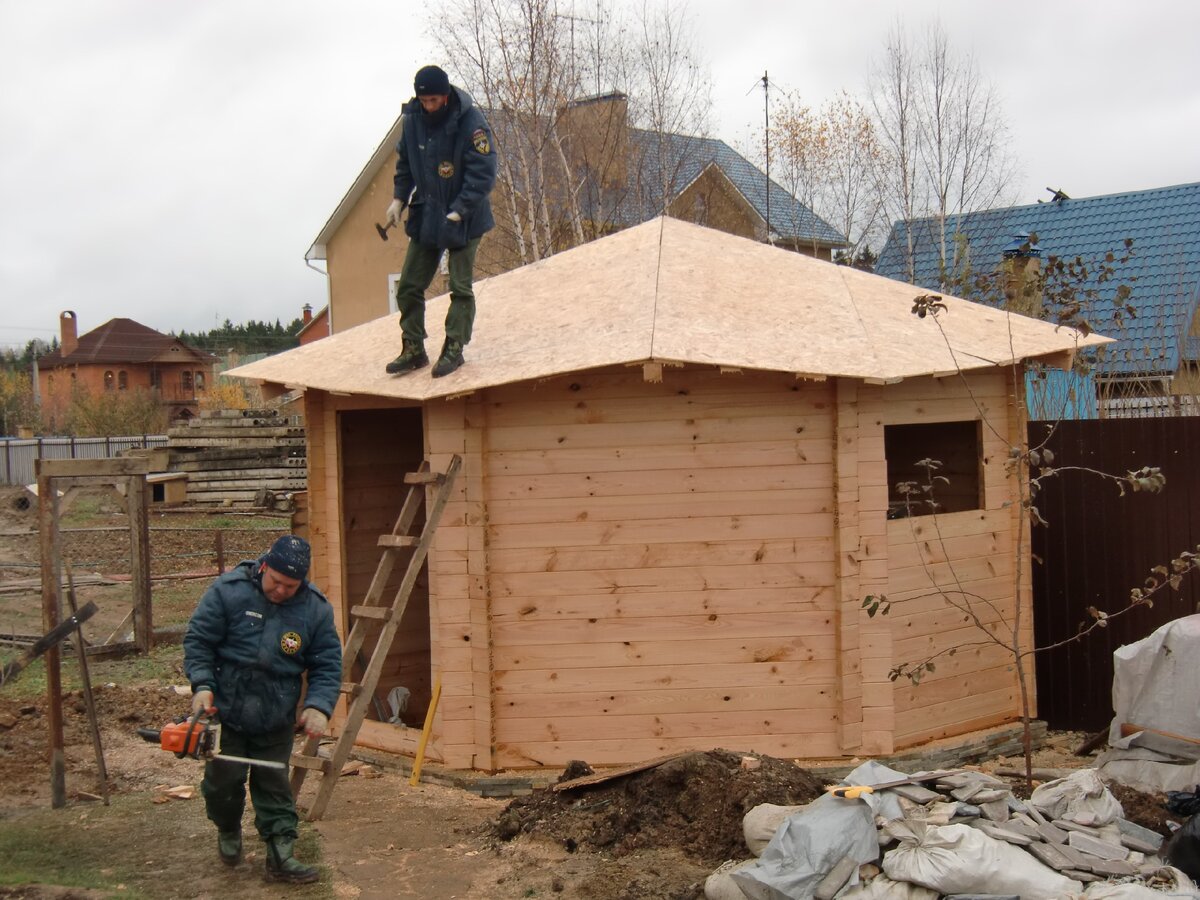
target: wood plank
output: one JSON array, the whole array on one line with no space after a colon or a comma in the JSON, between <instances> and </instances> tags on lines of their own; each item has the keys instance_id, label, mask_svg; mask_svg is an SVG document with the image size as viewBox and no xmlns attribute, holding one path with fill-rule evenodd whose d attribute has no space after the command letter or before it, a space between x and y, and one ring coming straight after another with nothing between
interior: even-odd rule
<instances>
[{"instance_id":1,"label":"wood plank","mask_svg":"<svg viewBox=\"0 0 1200 900\"><path fill-rule=\"evenodd\" d=\"M651 493L669 494L744 491L796 490L796 481L803 476L797 469L808 463L829 463L829 446L825 440L805 443L805 461L794 461L788 464L738 467L724 465L718 469L678 468L642 469L631 466L625 469L599 472L562 472L528 475L490 474L487 481L487 494L491 505L506 500L538 500L571 497L608 497L639 496ZM828 485L814 485L807 489L828 491Z\"/></svg>"},{"instance_id":2,"label":"wood plank","mask_svg":"<svg viewBox=\"0 0 1200 900\"><path fill-rule=\"evenodd\" d=\"M617 690L629 693L640 691L704 691L714 689L747 691L770 687L789 688L827 685L836 674L836 661L832 655L828 659L783 661L723 663L663 664L647 658L641 665L539 668L497 669L494 680L498 703L527 702L535 703L563 694L574 696L601 691L605 696ZM721 693L721 705L727 702Z\"/></svg>"},{"instance_id":3,"label":"wood plank","mask_svg":"<svg viewBox=\"0 0 1200 900\"><path fill-rule=\"evenodd\" d=\"M505 743L523 743L533 741L564 742L587 741L604 734L620 734L634 741L647 738L722 741L750 734L802 735L810 731L814 723L832 721L835 709L830 701L808 707L779 710L647 714L630 715L610 714L601 717L517 718L499 715L496 724L496 740Z\"/></svg>"},{"instance_id":4,"label":"wood plank","mask_svg":"<svg viewBox=\"0 0 1200 900\"><path fill-rule=\"evenodd\" d=\"M488 506L489 525L494 528L515 524L550 523L569 521L621 521L669 515L679 517L736 515L795 515L833 513L833 498L827 486L813 488L754 491L710 491L702 493L662 493L650 492L635 496L606 497L580 496L546 499L525 498L514 502L491 501Z\"/></svg>"},{"instance_id":5,"label":"wood plank","mask_svg":"<svg viewBox=\"0 0 1200 900\"><path fill-rule=\"evenodd\" d=\"M491 620L496 623L513 623L565 619L653 617L691 612L722 615L744 612L793 614L807 612L831 612L833 608L832 586L821 586L804 590L787 586L778 589L745 588L714 590L619 594L606 593L561 595L535 600L526 595L492 598ZM453 607L441 608L441 621L450 619Z\"/></svg>"},{"instance_id":6,"label":"wood plank","mask_svg":"<svg viewBox=\"0 0 1200 900\"><path fill-rule=\"evenodd\" d=\"M739 541L733 540L716 543L704 541L593 546L562 546L503 549L490 548L489 557L493 573L513 574L527 572L566 571L631 568L641 566L655 567L669 564L687 566L705 563L712 565L747 565L757 563L833 563L833 545L825 536L803 539L788 538ZM451 550L455 545L448 540L444 550Z\"/></svg>"},{"instance_id":7,"label":"wood plank","mask_svg":"<svg viewBox=\"0 0 1200 900\"><path fill-rule=\"evenodd\" d=\"M493 640L497 648L548 644L570 646L592 643L718 639L727 641L770 638L780 636L828 636L831 631L831 615L827 613L788 614L767 613L763 614L688 615L640 618L635 620L609 619L508 623L496 623L493 629ZM456 639L460 636L454 631L438 632L438 640Z\"/></svg>"},{"instance_id":8,"label":"wood plank","mask_svg":"<svg viewBox=\"0 0 1200 900\"><path fill-rule=\"evenodd\" d=\"M812 446L805 440L778 439L734 442L718 445L695 443L680 445L641 446L631 449L615 446L518 449L501 452L490 447L487 460L489 476L523 476L556 473L582 474L632 470L745 468L763 465L792 465L809 462L822 463L831 457L825 440L821 440ZM824 455L810 460L809 451Z\"/></svg>"},{"instance_id":9,"label":"wood plank","mask_svg":"<svg viewBox=\"0 0 1200 900\"><path fill-rule=\"evenodd\" d=\"M505 574L494 573L490 582L496 596L515 596L531 599L558 597L576 592L588 594L640 592L717 591L724 589L761 588L832 589L834 578L829 563L768 564L759 563L740 566L702 566L692 567L670 566L588 571ZM810 599L815 595L810 591L804 591Z\"/></svg>"},{"instance_id":10,"label":"wood plank","mask_svg":"<svg viewBox=\"0 0 1200 900\"><path fill-rule=\"evenodd\" d=\"M661 539L666 535L681 542L792 538L804 539L832 535L834 521L832 513L815 513L806 515L770 515L695 517L683 520L671 518L654 518L625 522L575 522L554 524L512 525L501 530L489 529L490 545L497 549L528 548L532 547L643 543Z\"/></svg>"},{"instance_id":11,"label":"wood plank","mask_svg":"<svg viewBox=\"0 0 1200 900\"><path fill-rule=\"evenodd\" d=\"M602 783L654 768L666 762L676 759L681 758L681 754L670 754L654 759L608 771L559 782L551 786L552 792L559 792Z\"/></svg>"},{"instance_id":12,"label":"wood plank","mask_svg":"<svg viewBox=\"0 0 1200 900\"><path fill-rule=\"evenodd\" d=\"M488 448L498 452L547 448L602 449L620 447L634 454L642 447L685 447L690 445L733 444L760 441L805 440L831 440L828 414L817 416L782 414L741 418L729 417L721 419L664 419L659 417L640 422L571 425L559 422L503 428L488 428Z\"/></svg>"},{"instance_id":13,"label":"wood plank","mask_svg":"<svg viewBox=\"0 0 1200 900\"><path fill-rule=\"evenodd\" d=\"M559 670L592 667L640 666L668 661L674 665L718 665L724 663L807 661L833 659L837 651L826 635L797 635L775 634L766 638L731 642L725 638L650 640L619 640L564 647L550 644L496 645L493 652L496 670L553 668ZM466 648L440 644L440 652L452 656Z\"/></svg>"},{"instance_id":14,"label":"wood plank","mask_svg":"<svg viewBox=\"0 0 1200 900\"><path fill-rule=\"evenodd\" d=\"M823 759L839 756L836 734L811 730L800 734L783 734L775 732L723 736L716 739L660 737L624 737L578 741L551 741L501 742L496 745L496 766L515 769L563 765L574 759L585 760L594 766L621 765L666 754L724 749L740 752L754 752L786 759L802 758Z\"/></svg>"},{"instance_id":15,"label":"wood plank","mask_svg":"<svg viewBox=\"0 0 1200 900\"><path fill-rule=\"evenodd\" d=\"M760 685L748 688L722 687L691 689L629 690L607 682L617 680L601 678L602 692L591 691L521 694L498 693L496 699L497 715L500 721L524 719L555 721L555 727L571 718L587 718L590 726L612 716L722 715L751 712L768 713L787 712L794 709L831 709L834 680L831 676L822 684L808 685L788 684Z\"/></svg>"}]
</instances>

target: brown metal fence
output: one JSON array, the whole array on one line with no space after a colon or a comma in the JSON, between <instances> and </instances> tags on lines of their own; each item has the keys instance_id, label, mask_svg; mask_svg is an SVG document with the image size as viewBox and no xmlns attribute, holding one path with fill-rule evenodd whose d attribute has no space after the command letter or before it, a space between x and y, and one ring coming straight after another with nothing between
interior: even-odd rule
<instances>
[{"instance_id":1,"label":"brown metal fence","mask_svg":"<svg viewBox=\"0 0 1200 900\"><path fill-rule=\"evenodd\" d=\"M1078 466L1116 474L1156 465L1167 478L1162 494L1120 493L1116 486L1086 472L1065 472L1047 481L1035 505L1049 524L1032 529L1035 637L1037 646L1046 646L1075 634L1081 622L1090 621L1089 605L1111 614L1127 606L1131 589L1142 586L1152 570L1200 544L1200 416L1030 423L1030 446L1040 445L1052 428L1047 446L1052 449L1056 467ZM1139 608L1072 644L1037 654L1038 715L1052 729L1099 731L1111 722L1112 651L1142 638L1167 621L1200 611L1200 576L1199 572L1184 577L1179 591L1157 594L1152 608ZM1181 685L1180 690L1195 692L1195 685Z\"/></svg>"}]
</instances>

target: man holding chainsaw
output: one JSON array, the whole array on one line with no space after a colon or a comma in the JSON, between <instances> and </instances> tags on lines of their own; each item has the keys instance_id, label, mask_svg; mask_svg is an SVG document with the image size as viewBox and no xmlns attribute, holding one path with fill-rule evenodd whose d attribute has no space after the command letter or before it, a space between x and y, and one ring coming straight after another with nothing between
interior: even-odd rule
<instances>
[{"instance_id":1,"label":"man holding chainsaw","mask_svg":"<svg viewBox=\"0 0 1200 900\"><path fill-rule=\"evenodd\" d=\"M188 625L183 644L185 672L192 686L192 719L216 712L221 720L221 756L241 757L249 762L233 762L218 758L207 761L201 786L209 819L218 827L218 855L227 865L236 866L242 858L241 826L248 777L256 828L266 844L266 878L300 884L318 880L319 872L292 857L299 824L287 772L295 732L301 729L314 738L324 733L338 697L342 674L341 644L334 625L331 606L321 592L307 580L311 549L304 539L289 534L278 539L261 559L243 562L217 579L202 597ZM307 689L299 715L303 676L307 676Z\"/></svg>"},{"instance_id":2,"label":"man holding chainsaw","mask_svg":"<svg viewBox=\"0 0 1200 900\"><path fill-rule=\"evenodd\" d=\"M397 305L401 313L402 353L386 366L387 374L398 374L424 367L430 362L425 350L425 292L435 275L442 251L448 252L450 305L445 322L446 339L431 376L445 376L463 365L463 349L471 339L474 316L473 266L481 236L495 226L489 198L496 179L497 159L490 126L467 92L450 84L447 74L438 66L425 66L417 72L414 81L415 97L404 106L394 182L394 198L385 215L388 227L398 225L406 204L409 208L405 231L410 240L396 292Z\"/></svg>"}]
</instances>

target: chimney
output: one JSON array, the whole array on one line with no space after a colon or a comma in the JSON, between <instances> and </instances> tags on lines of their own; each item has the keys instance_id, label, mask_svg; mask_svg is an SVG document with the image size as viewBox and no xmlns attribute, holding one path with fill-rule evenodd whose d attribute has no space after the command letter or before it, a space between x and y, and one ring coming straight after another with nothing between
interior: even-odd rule
<instances>
[{"instance_id":1,"label":"chimney","mask_svg":"<svg viewBox=\"0 0 1200 900\"><path fill-rule=\"evenodd\" d=\"M1037 318L1041 318L1043 307L1040 273L1040 262L1041 252L1036 234L1018 232L1002 252L1002 267L1003 287L1006 300L1005 308L1013 312Z\"/></svg>"},{"instance_id":2,"label":"chimney","mask_svg":"<svg viewBox=\"0 0 1200 900\"><path fill-rule=\"evenodd\" d=\"M306 303L302 309L302 322L306 325L312 321L312 309L311 305Z\"/></svg>"},{"instance_id":3,"label":"chimney","mask_svg":"<svg viewBox=\"0 0 1200 900\"><path fill-rule=\"evenodd\" d=\"M60 354L65 358L76 350L78 346L77 321L76 313L72 311L62 311L60 315Z\"/></svg>"},{"instance_id":4,"label":"chimney","mask_svg":"<svg viewBox=\"0 0 1200 900\"><path fill-rule=\"evenodd\" d=\"M559 111L558 133L567 147L568 157L574 167L588 171L598 184L604 187L622 187L626 180L626 162L628 155L628 127L627 114L628 100L625 94L618 92L604 94L572 100Z\"/></svg>"}]
</instances>

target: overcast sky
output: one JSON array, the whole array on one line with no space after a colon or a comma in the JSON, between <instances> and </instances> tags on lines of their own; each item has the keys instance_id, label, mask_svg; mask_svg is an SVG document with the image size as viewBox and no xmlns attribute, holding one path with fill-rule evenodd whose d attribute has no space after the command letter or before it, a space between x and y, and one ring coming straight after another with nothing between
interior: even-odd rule
<instances>
[{"instance_id":1,"label":"overcast sky","mask_svg":"<svg viewBox=\"0 0 1200 900\"><path fill-rule=\"evenodd\" d=\"M326 278L306 266L303 255L408 98L415 68L434 60L455 76L454 61L436 57L424 23L437 5L395 0L0 0L0 347L57 335L59 310L76 310L81 334L114 317L129 317L161 331L198 330L254 319L291 321L306 302L318 309L327 302ZM701 53L712 67L713 134L737 146L762 119L761 75L816 106L841 89L864 96L868 69L897 18L916 30L939 17L955 49L974 53L984 74L1000 90L1020 165L1019 202L1036 202L1050 185L1078 198L1200 180L1200 3L1049 0L1035 4L923 0L787 0L693 0Z\"/></svg>"}]
</instances>

